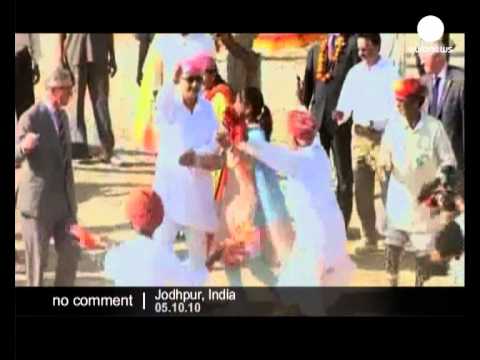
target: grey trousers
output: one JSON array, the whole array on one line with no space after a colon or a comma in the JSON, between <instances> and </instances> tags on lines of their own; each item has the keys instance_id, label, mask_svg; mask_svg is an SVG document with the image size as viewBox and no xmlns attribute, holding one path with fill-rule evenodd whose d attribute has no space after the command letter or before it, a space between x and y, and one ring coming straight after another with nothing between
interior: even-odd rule
<instances>
[{"instance_id":1,"label":"grey trousers","mask_svg":"<svg viewBox=\"0 0 480 360\"><path fill-rule=\"evenodd\" d=\"M66 231L67 221L63 220L49 223L40 221L37 219L27 217L22 214L21 219L22 238L25 241L27 285L35 287L43 286L43 276L48 263L49 243L50 238L53 237L55 242L55 247L58 257L54 286L73 286L75 281L77 268L80 255L80 248L76 240Z\"/></svg>"}]
</instances>

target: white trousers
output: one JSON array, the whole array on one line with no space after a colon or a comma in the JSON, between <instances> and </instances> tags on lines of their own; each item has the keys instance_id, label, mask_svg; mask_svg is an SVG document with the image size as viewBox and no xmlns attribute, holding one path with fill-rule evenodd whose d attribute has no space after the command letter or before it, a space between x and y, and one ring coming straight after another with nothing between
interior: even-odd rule
<instances>
[{"instance_id":1,"label":"white trousers","mask_svg":"<svg viewBox=\"0 0 480 360\"><path fill-rule=\"evenodd\" d=\"M179 224L170 219L165 218L159 229L155 232L154 240L162 249L162 251L168 251L174 254L174 243L178 232L182 231L186 234L187 245L189 256L188 260L183 264L177 256L179 266L186 267L191 272L192 286L200 286L204 285L208 277L208 270L205 265L207 254L206 232L202 231Z\"/></svg>"}]
</instances>

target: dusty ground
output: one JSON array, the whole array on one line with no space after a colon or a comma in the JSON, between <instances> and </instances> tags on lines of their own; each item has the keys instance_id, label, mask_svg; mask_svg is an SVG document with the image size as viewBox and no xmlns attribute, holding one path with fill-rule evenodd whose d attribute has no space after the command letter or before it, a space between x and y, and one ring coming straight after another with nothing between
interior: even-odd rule
<instances>
[{"instance_id":1,"label":"dusty ground","mask_svg":"<svg viewBox=\"0 0 480 360\"><path fill-rule=\"evenodd\" d=\"M129 191L138 186L147 186L151 184L154 172L154 158L145 154L132 143L130 136L138 93L138 88L135 82L138 45L130 34L116 35L116 46L118 73L111 83L110 107L119 153L123 155L128 163L126 167L118 168L107 165L75 165L76 190L79 207L79 222L95 234L116 242L132 238L135 234L130 230L123 211L123 203ZM262 66L262 76L263 92L275 118L273 141L283 142L285 134L285 113L296 105L294 94L297 74L303 74L306 51L299 50L264 59ZM351 286L386 286L383 268L383 252L362 258L351 255L356 263L358 267ZM77 282L77 286L106 286L110 284L103 276L101 266L102 252L89 252L82 255ZM43 80L54 66L55 42L55 35L41 35L43 58L40 64ZM400 286L412 286L414 282L413 262L409 255L405 256ZM22 264L24 257L23 244L20 233L18 212L16 212L15 223L15 245ZM89 104L87 100L86 113L91 144L98 143L93 117ZM49 264L46 275L46 286L52 285L55 262L55 252L52 245ZM223 268L217 268L212 273L212 285L227 285ZM449 286L447 278L438 277L430 280L426 286ZM259 286L263 285L245 269L246 284L250 286ZM354 209L350 227L359 231L359 219ZM19 272L15 276L17 286L25 286L25 273ZM348 249L351 254L362 241L348 241ZM180 242L176 246L179 253L185 253L185 244ZM39 85L36 89L37 98L43 96L43 86ZM224 72L225 64L221 55L219 63L220 71ZM379 200L376 203L381 211Z\"/></svg>"}]
</instances>

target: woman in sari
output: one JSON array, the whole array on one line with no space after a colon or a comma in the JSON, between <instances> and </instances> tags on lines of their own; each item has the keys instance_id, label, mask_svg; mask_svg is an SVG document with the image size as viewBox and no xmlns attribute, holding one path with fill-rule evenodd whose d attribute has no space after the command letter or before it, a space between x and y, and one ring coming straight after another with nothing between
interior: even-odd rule
<instances>
[{"instance_id":1,"label":"woman in sari","mask_svg":"<svg viewBox=\"0 0 480 360\"><path fill-rule=\"evenodd\" d=\"M227 277L231 286L242 286L241 264L247 264L254 276L267 285L274 285L276 281L276 273L291 246L294 236L289 214L286 209L285 199L280 189L277 174L264 164L237 150L235 144L247 140L269 142L272 130L272 121L269 109L264 105L262 93L257 88L247 88L238 95L235 105L235 111L229 108L226 110L224 126L228 133L226 145L234 145L226 149L226 164L216 192L216 197L219 207L220 227L216 234L209 266L216 260L215 255L222 254Z\"/></svg>"}]
</instances>

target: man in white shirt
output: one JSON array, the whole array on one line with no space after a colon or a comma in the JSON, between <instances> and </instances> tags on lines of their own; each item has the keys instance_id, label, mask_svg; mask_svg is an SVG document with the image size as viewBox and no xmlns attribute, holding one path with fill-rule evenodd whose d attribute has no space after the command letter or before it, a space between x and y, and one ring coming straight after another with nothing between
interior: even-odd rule
<instances>
[{"instance_id":1,"label":"man in white shirt","mask_svg":"<svg viewBox=\"0 0 480 360\"><path fill-rule=\"evenodd\" d=\"M38 62L41 55L40 46L40 38L39 34L33 33L15 33L15 107L18 120L24 112L33 105L35 101L34 92L34 85L38 83L40 79L40 74Z\"/></svg>"},{"instance_id":2,"label":"man in white shirt","mask_svg":"<svg viewBox=\"0 0 480 360\"><path fill-rule=\"evenodd\" d=\"M422 85L418 79L406 79L396 82L395 87L395 96L399 116L391 121L386 128L382 141L381 150L381 168L391 173L388 186L386 208L388 228L385 243L386 269L391 286L397 286L401 252L403 248L408 242L412 242L418 254L431 249L433 237L437 229L427 209L419 204L417 199L423 185L432 181L441 174L441 169L447 166L456 166L455 156L443 125L436 119L420 110L426 98L426 87Z\"/></svg>"},{"instance_id":3,"label":"man in white shirt","mask_svg":"<svg viewBox=\"0 0 480 360\"><path fill-rule=\"evenodd\" d=\"M201 169L184 167L180 163L181 156L194 150L196 154L215 153L218 147L215 139L218 125L211 103L199 95L203 78L202 59L196 58L184 61L175 73L173 82L165 84L158 96L156 121L161 137L156 165L154 189L161 197L165 208L165 219L155 240L166 251L173 252L173 244L178 231L185 231L189 253L189 260L188 264L196 279L193 283L199 286L204 284L209 273L205 265L207 252L206 245L206 233L215 233L218 223L214 200L212 178L209 171ZM178 259L178 266L183 266Z\"/></svg>"},{"instance_id":4,"label":"man in white shirt","mask_svg":"<svg viewBox=\"0 0 480 360\"><path fill-rule=\"evenodd\" d=\"M336 117L340 124L352 116L353 120L352 135L352 162L354 175L355 199L358 213L361 221L363 236L366 240L365 247L357 249L358 254L366 253L377 250L377 243L378 235L375 227L376 223L376 217L374 203L375 177L381 137L387 123L394 117L395 111L393 84L398 78L398 71L391 61L380 56L381 40L380 34L374 33L358 34L357 41L359 57L363 60L350 69L343 86L337 107ZM386 184L380 181L382 192L382 199L385 200Z\"/></svg>"}]
</instances>

